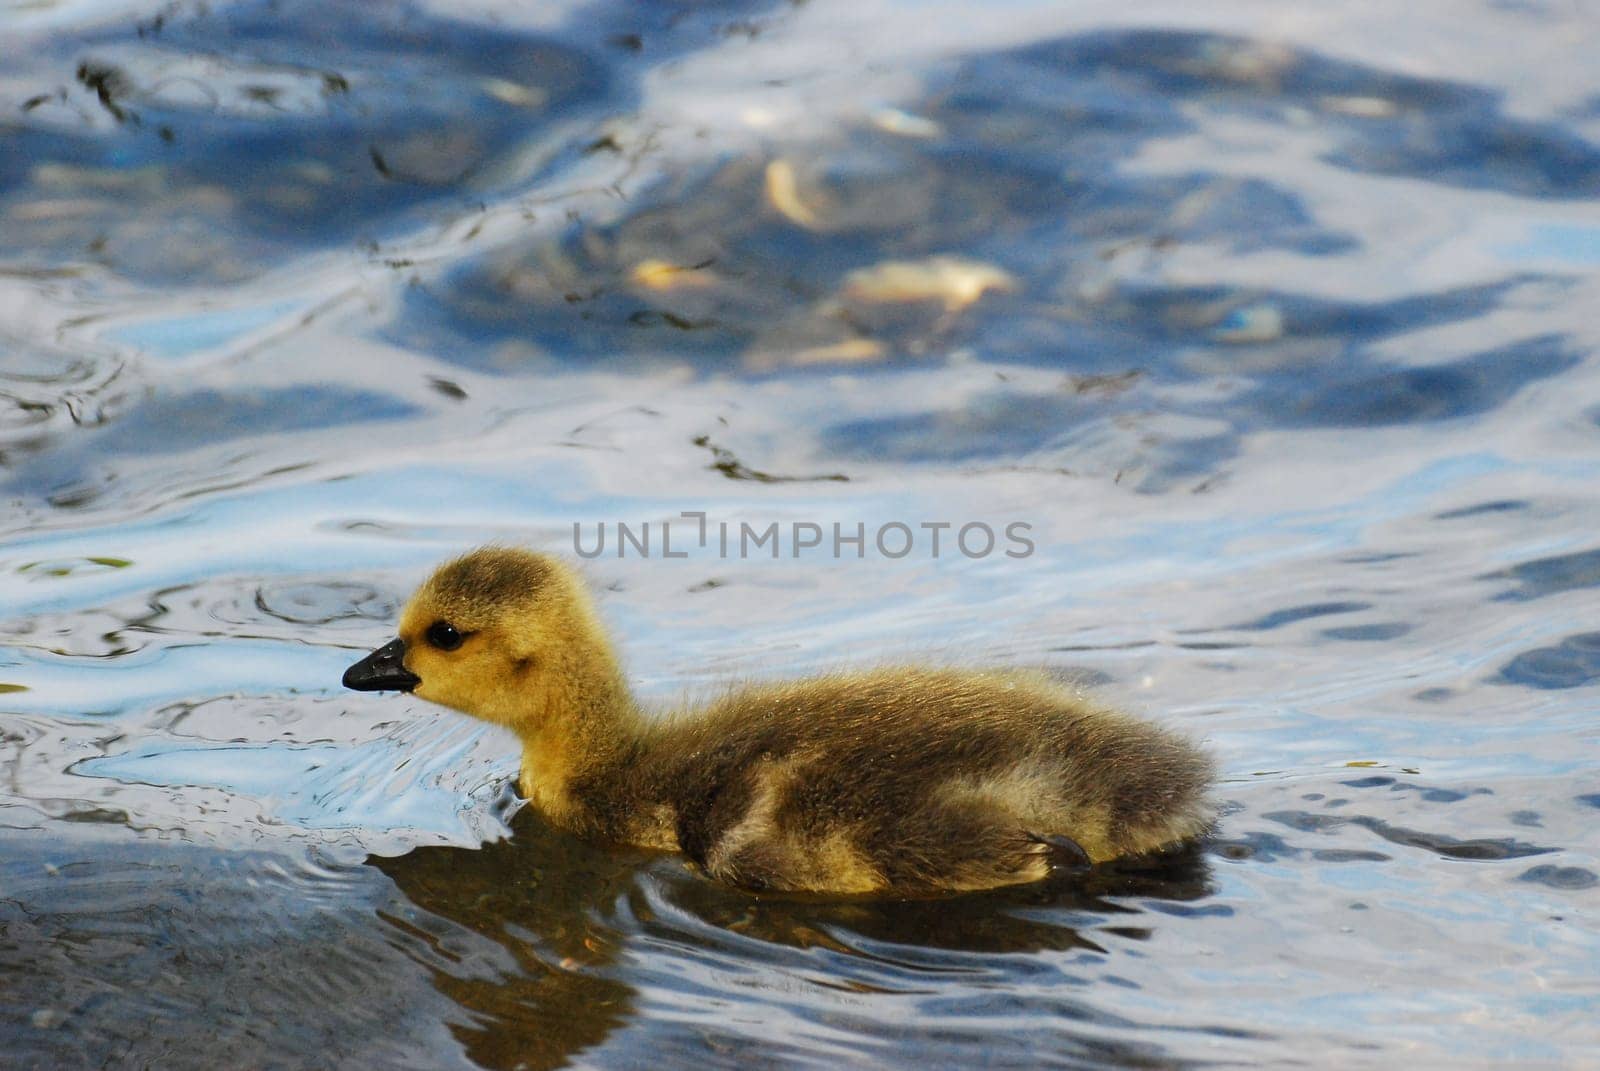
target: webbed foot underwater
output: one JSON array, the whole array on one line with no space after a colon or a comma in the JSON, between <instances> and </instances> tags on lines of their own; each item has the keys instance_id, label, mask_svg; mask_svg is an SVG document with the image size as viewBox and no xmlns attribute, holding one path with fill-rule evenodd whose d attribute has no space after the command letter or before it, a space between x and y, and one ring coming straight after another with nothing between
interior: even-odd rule
<instances>
[{"instance_id":1,"label":"webbed foot underwater","mask_svg":"<svg viewBox=\"0 0 1600 1071\"><path fill-rule=\"evenodd\" d=\"M550 823L584 836L686 854L715 879L755 889L838 894L918 895L989 888L1039 880L1059 865L1082 865L1162 849L1203 833L1215 814L1206 794L1214 773L1208 756L1179 735L1095 704L1039 672L900 667L734 687L701 708L652 713L636 704L581 579L557 558L491 546L444 564L421 587L403 610L398 637L347 670L343 684L357 690L399 690L512 729L523 743L519 790Z\"/></svg>"}]
</instances>

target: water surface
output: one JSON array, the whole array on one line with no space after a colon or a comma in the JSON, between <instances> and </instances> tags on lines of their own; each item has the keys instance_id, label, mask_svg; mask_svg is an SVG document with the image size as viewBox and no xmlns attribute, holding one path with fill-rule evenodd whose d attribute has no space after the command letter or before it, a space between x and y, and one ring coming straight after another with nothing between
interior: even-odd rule
<instances>
[{"instance_id":1,"label":"water surface","mask_svg":"<svg viewBox=\"0 0 1600 1071\"><path fill-rule=\"evenodd\" d=\"M1106 1066L1571 1067L1600 1053L1597 885L1600 485L1600 90L1581 4L1257 5L732 3L712 4L32 4L7 14L0 73L0 1036L22 1066ZM609 552L584 564L642 695L660 703L722 681L905 658L1048 666L1208 743L1223 770L1217 836L1192 850L1032 887L935 903L834 903L755 897L708 883L675 858L599 850L516 811L512 741L417 700L341 692L342 667L391 634L398 605L434 561L491 538L567 552L600 525L672 525L683 559ZM921 524L1028 525L1031 554L932 552ZM697 545L683 511L785 534L778 558ZM789 535L811 524L867 538L794 556ZM897 522L919 534L913 553L891 557L872 536Z\"/></svg>"}]
</instances>

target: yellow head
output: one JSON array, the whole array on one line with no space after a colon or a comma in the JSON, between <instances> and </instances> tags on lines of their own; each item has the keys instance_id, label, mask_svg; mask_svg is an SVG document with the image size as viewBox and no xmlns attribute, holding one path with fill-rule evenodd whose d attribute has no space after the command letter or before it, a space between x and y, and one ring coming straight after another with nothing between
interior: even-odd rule
<instances>
[{"instance_id":1,"label":"yellow head","mask_svg":"<svg viewBox=\"0 0 1600 1071\"><path fill-rule=\"evenodd\" d=\"M439 567L411 598L400 616L399 637L348 669L343 684L358 690L401 690L493 723L507 725L526 738L554 730L581 736L595 722L608 722L621 714L628 698L617 663L581 580L559 560L518 548L482 547Z\"/></svg>"}]
</instances>

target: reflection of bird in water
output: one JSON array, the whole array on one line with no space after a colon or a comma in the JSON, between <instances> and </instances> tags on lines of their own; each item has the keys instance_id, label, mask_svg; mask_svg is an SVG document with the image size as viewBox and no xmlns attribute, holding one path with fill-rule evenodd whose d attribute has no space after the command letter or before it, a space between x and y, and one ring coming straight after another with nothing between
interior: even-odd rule
<instances>
[{"instance_id":1,"label":"reflection of bird in water","mask_svg":"<svg viewBox=\"0 0 1600 1071\"><path fill-rule=\"evenodd\" d=\"M721 957L776 978L854 992L925 991L933 978L964 975L973 969L971 954L1082 950L1098 953L1148 937L1153 925L1139 901L1193 901L1209 893L1205 863L1194 843L1153 858L1115 862L1088 873L945 900L898 902L760 897L697 879L672 858L611 851L569 836L526 809L512 820L512 837L475 848L427 846L398 858L369 858L422 913L386 911L382 917L403 934L401 945L419 942L431 948L434 984L467 1014L451 1028L475 1065L491 1068L551 1068L569 1065L577 1054L600 1044L641 1015L634 974L656 987L689 976ZM715 1037L719 1051L749 1057L724 1061L764 1066L772 1057L743 1031L718 1034L716 1020L696 1021L677 1043L693 1045L693 1051L675 1051L673 1031L649 1039L657 1063L674 1064L703 1056L707 1037ZM510 965L451 932L454 923L505 949ZM758 987L747 994L755 1005L766 999ZM719 1015L735 994L715 999ZM784 949L811 950L798 961Z\"/></svg>"},{"instance_id":2,"label":"reflection of bird in water","mask_svg":"<svg viewBox=\"0 0 1600 1071\"><path fill-rule=\"evenodd\" d=\"M596 1045L632 1016L634 989L613 977L621 937L602 919L633 884L639 860L587 846L525 813L513 822L514 837L478 848L424 847L398 858L371 857L368 862L388 875L415 906L471 930L506 949L515 965L458 954L471 949L424 919L387 919L409 937L439 949L454 966L433 971L436 987L470 1014L451 1028L475 1065L492 1068L551 1068L567 1066L576 1053Z\"/></svg>"},{"instance_id":3,"label":"reflection of bird in water","mask_svg":"<svg viewBox=\"0 0 1600 1071\"><path fill-rule=\"evenodd\" d=\"M399 689L514 729L523 742L520 790L550 823L582 835L655 849L684 851L714 877L751 888L828 893L915 895L996 887L1042 879L1057 865L1079 866L1166 848L1205 831L1213 814L1205 793L1213 773L1207 756L1173 733L1092 704L1039 673L896 668L734 688L702 708L651 720L634 703L581 581L556 559L516 549L485 547L439 567L401 614L400 636L349 669L344 683L361 690Z\"/></svg>"}]
</instances>

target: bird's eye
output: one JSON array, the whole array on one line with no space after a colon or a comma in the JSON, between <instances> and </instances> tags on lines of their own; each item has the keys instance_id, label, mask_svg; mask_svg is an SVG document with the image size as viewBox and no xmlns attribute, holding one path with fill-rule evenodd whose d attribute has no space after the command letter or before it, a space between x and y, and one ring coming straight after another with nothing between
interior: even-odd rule
<instances>
[{"instance_id":1,"label":"bird's eye","mask_svg":"<svg viewBox=\"0 0 1600 1071\"><path fill-rule=\"evenodd\" d=\"M438 649L446 651L453 651L460 647L465 637L450 622L438 621L431 625L426 632L426 638L429 644Z\"/></svg>"}]
</instances>

